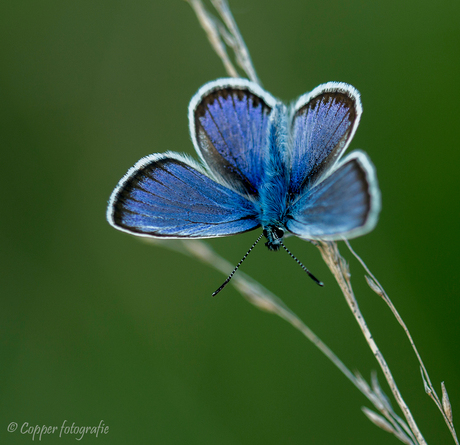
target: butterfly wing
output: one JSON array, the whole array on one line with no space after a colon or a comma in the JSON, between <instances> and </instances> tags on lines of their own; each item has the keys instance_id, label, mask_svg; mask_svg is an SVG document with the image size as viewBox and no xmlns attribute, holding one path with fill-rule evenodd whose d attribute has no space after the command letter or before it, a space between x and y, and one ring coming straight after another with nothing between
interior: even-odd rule
<instances>
[{"instance_id":1,"label":"butterfly wing","mask_svg":"<svg viewBox=\"0 0 460 445\"><path fill-rule=\"evenodd\" d=\"M317 183L328 173L339 159L348 146L356 130L362 113L362 109L359 92L353 87L344 83L330 82L319 86L311 92L299 97L292 110L291 125L290 131L292 136L290 192L297 195Z\"/></svg>"},{"instance_id":2,"label":"butterfly wing","mask_svg":"<svg viewBox=\"0 0 460 445\"><path fill-rule=\"evenodd\" d=\"M339 240L345 238L353 238L369 232L375 227L380 209L380 194L373 165L365 153L356 150L348 156L322 181L299 197L297 201L293 203L286 225L287 230L300 237L308 239Z\"/></svg>"},{"instance_id":3,"label":"butterfly wing","mask_svg":"<svg viewBox=\"0 0 460 445\"><path fill-rule=\"evenodd\" d=\"M192 160L176 153L152 154L142 159L124 176L111 195L107 211L107 218L110 224L117 229L136 235L143 236L174 238L205 238L232 235L259 227L253 203L240 195L209 178L202 168Z\"/></svg>"},{"instance_id":4,"label":"butterfly wing","mask_svg":"<svg viewBox=\"0 0 460 445\"><path fill-rule=\"evenodd\" d=\"M192 99L189 106L189 120L191 136L196 150L217 180L244 194L257 196L263 179L263 166L267 148L268 128L273 107L279 102L256 84L245 79L220 79L204 85Z\"/></svg>"}]
</instances>

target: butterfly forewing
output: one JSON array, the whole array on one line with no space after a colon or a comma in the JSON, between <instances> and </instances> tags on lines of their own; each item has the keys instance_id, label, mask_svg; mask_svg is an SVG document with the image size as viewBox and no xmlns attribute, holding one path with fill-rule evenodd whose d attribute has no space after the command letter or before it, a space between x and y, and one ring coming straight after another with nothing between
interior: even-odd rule
<instances>
[{"instance_id":1,"label":"butterfly forewing","mask_svg":"<svg viewBox=\"0 0 460 445\"><path fill-rule=\"evenodd\" d=\"M178 238L182 237L195 238L202 238L232 235L254 229L259 225L255 218L255 211L252 202L211 179L197 166L191 160L176 154L168 153L164 155L151 155L138 162L125 176L114 191L110 200L107 215L109 222L117 229L143 236Z\"/></svg>"},{"instance_id":2,"label":"butterfly forewing","mask_svg":"<svg viewBox=\"0 0 460 445\"><path fill-rule=\"evenodd\" d=\"M299 194L319 181L327 174L346 149L356 130L362 111L359 93L356 89L344 83L330 82L316 88L311 92L299 98L292 112L291 132L292 138L290 192L294 194Z\"/></svg>"},{"instance_id":3,"label":"butterfly forewing","mask_svg":"<svg viewBox=\"0 0 460 445\"><path fill-rule=\"evenodd\" d=\"M190 105L189 112L191 135L198 153L217 178L239 192L251 195L257 195L263 179L263 169L267 148L267 134L271 112L277 101L255 84L243 79L223 79L217 82L212 82L202 87L192 100Z\"/></svg>"},{"instance_id":4,"label":"butterfly forewing","mask_svg":"<svg viewBox=\"0 0 460 445\"><path fill-rule=\"evenodd\" d=\"M351 154L328 176L322 181L299 197L297 201L292 205L286 226L289 231L300 237L310 239L338 240L344 238L351 238L365 234L375 227L380 209L380 195L375 174L375 170L366 154L362 152L356 151Z\"/></svg>"}]
</instances>

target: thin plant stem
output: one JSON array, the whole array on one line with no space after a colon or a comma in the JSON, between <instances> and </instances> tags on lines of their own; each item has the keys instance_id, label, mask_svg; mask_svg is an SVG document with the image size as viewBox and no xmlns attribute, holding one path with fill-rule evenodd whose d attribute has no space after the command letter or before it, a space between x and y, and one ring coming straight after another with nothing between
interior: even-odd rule
<instances>
[{"instance_id":1,"label":"thin plant stem","mask_svg":"<svg viewBox=\"0 0 460 445\"><path fill-rule=\"evenodd\" d=\"M374 377L372 388L359 374L355 375L347 367L323 341L278 297L246 274L239 271L230 282L248 302L263 311L274 314L285 320L299 331L329 359L342 373L374 406L381 416L363 407L363 412L378 426L392 433L405 444L412 445L418 444L410 429L397 415ZM169 240L154 239L145 241L195 258L227 276L232 269L232 265L216 253L207 243L197 240Z\"/></svg>"},{"instance_id":2,"label":"thin plant stem","mask_svg":"<svg viewBox=\"0 0 460 445\"><path fill-rule=\"evenodd\" d=\"M237 62L250 80L259 84L261 84L254 67L247 47L230 10L228 4L225 0L211 0L213 5L216 9L222 19L222 23L205 9L202 0L185 0L190 4L207 36L210 43L216 54L220 57L229 76L234 77L240 77L235 67L231 61L226 50L226 45L230 47L233 51Z\"/></svg>"},{"instance_id":3,"label":"thin plant stem","mask_svg":"<svg viewBox=\"0 0 460 445\"><path fill-rule=\"evenodd\" d=\"M261 83L257 75L251 59L250 54L235 21L226 0L211 0L213 5L219 13L223 20L230 34L234 39L234 45L232 45L237 61L240 66L246 73L249 79L259 84Z\"/></svg>"},{"instance_id":4,"label":"thin plant stem","mask_svg":"<svg viewBox=\"0 0 460 445\"><path fill-rule=\"evenodd\" d=\"M353 310L353 304L357 309L357 303L351 290L351 284L345 280L337 263L332 255L333 250L329 249L321 249L322 246L335 246L338 255L338 250L335 243L319 243L320 250L324 259L337 281L352 311L362 330L382 369L397 401L402 410L411 430L417 438L419 444L422 445L426 443L399 391L390 372L387 364L373 339L361 313ZM228 6L224 0L220 0L216 3L220 5L218 10L225 24L234 23L233 17ZM250 73L255 71L249 58L243 56L237 57L237 60L245 61L250 67L243 67L246 73L250 78ZM201 3L199 19L201 24L207 17L211 17L209 13L204 15L201 11L206 10L200 1L196 0L192 0L195 5ZM215 30L215 27L202 25L207 34L210 41L215 38L215 34L209 35L209 29ZM243 40L237 28L233 26L233 29L228 29L231 35L235 28L241 42ZM236 45L233 50L237 53L239 49ZM225 3L225 7L221 6ZM233 35L234 39L238 39ZM352 294L354 298L350 298Z\"/></svg>"},{"instance_id":5,"label":"thin plant stem","mask_svg":"<svg viewBox=\"0 0 460 445\"><path fill-rule=\"evenodd\" d=\"M317 247L336 280L349 306L381 368L396 401L403 413L406 422L397 416L375 378L371 389L361 376L352 374L344 364L280 299L241 272L235 275L232 283L246 299L260 309L276 314L291 324L322 351L342 372L374 405L382 415L381 416L366 408L362 409L369 419L382 428L395 434L403 443L425 445L426 442L398 388L388 365L377 345L360 310L351 285L350 276L347 263L340 254L336 242L317 242ZM228 56L225 45L232 48L237 62L249 79L260 84L254 68L247 48L229 8L226 0L210 0L222 19L222 23L207 11L201 0L186 0L192 7L213 48L221 59L228 74L233 77L237 77L238 73ZM368 285L384 299L405 331L420 363L424 382L428 393L441 411L457 445L459 445L453 425L450 405L444 384L442 405L431 383L428 374L407 328L385 292L363 261L353 251L349 243L345 240L348 247L372 278L368 280ZM192 255L226 274L232 269L230 264L215 254L205 243L197 241L179 241L184 245L173 247L169 241L167 247Z\"/></svg>"},{"instance_id":6,"label":"thin plant stem","mask_svg":"<svg viewBox=\"0 0 460 445\"><path fill-rule=\"evenodd\" d=\"M402 318L383 287L358 254L354 250L351 246L348 240L344 239L345 243L350 251L359 262L369 276L365 277L369 286L375 293L381 297L388 306L406 334L420 365L422 377L425 387L425 391L432 399L440 411L447 425L450 430L456 444L459 445L458 439L453 422L443 407L443 405L438 396L432 383L424 363L420 355L410 332Z\"/></svg>"},{"instance_id":7,"label":"thin plant stem","mask_svg":"<svg viewBox=\"0 0 460 445\"><path fill-rule=\"evenodd\" d=\"M350 276L348 266L343 258L340 254L336 242L319 242L318 247L324 260L334 276L362 332L366 340L382 370L395 399L401 409L406 420L411 430L415 436L419 444L427 444L415 421L409 408L405 402L398 388L388 365L382 353L379 349L360 310L351 285Z\"/></svg>"},{"instance_id":8,"label":"thin plant stem","mask_svg":"<svg viewBox=\"0 0 460 445\"><path fill-rule=\"evenodd\" d=\"M200 0L186 0L192 7L201 25L205 32L212 47L223 63L228 75L232 77L240 77L236 69L228 56L225 45L220 38L219 26L211 14L209 14Z\"/></svg>"}]
</instances>

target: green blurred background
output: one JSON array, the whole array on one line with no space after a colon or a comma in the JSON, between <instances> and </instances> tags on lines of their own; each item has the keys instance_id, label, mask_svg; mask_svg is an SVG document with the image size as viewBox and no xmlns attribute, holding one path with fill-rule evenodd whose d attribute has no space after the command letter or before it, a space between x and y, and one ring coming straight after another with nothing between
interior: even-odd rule
<instances>
[{"instance_id":1,"label":"green blurred background","mask_svg":"<svg viewBox=\"0 0 460 445\"><path fill-rule=\"evenodd\" d=\"M101 419L110 428L108 436L85 436L82 442L121 444L385 444L399 442L370 423L359 410L368 403L311 344L283 321L252 307L230 286L215 299L209 296L225 277L197 261L112 229L105 220L106 201L119 179L141 156L170 150L195 154L188 133L187 108L190 98L203 83L226 75L189 6L184 1L46 0L39 2L19 0L0 3L0 90L2 181L0 337L0 443L29 444L33 437L6 431L10 422L60 426L64 420L79 425L98 425ZM349 82L360 90L365 111L351 148L365 149L377 167L384 205L378 226L372 233L351 243L388 291L410 329L437 387L445 379L457 420L460 412L459 330L459 240L460 1L434 1L233 0L230 4L266 89L287 102L329 80ZM317 288L285 253L274 254L258 246L241 268L286 301L349 367L368 377L377 366L318 251L307 243L290 237L286 245L327 285ZM402 332L384 304L366 286L361 268L341 243L341 251L350 261L354 287L367 320L393 371L402 392L429 443L452 443L439 413L424 392L418 366ZM256 238L256 232L208 242L218 252L235 265ZM71 443L77 436L55 436L42 437L42 443Z\"/></svg>"}]
</instances>

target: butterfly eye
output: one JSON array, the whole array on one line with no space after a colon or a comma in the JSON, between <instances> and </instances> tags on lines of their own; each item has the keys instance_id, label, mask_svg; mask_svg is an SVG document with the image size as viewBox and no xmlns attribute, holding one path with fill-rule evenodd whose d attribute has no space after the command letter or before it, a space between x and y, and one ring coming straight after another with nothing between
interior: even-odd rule
<instances>
[{"instance_id":1,"label":"butterfly eye","mask_svg":"<svg viewBox=\"0 0 460 445\"><path fill-rule=\"evenodd\" d=\"M284 230L278 227L277 227L273 229L273 233L277 239L281 239L284 235Z\"/></svg>"}]
</instances>

